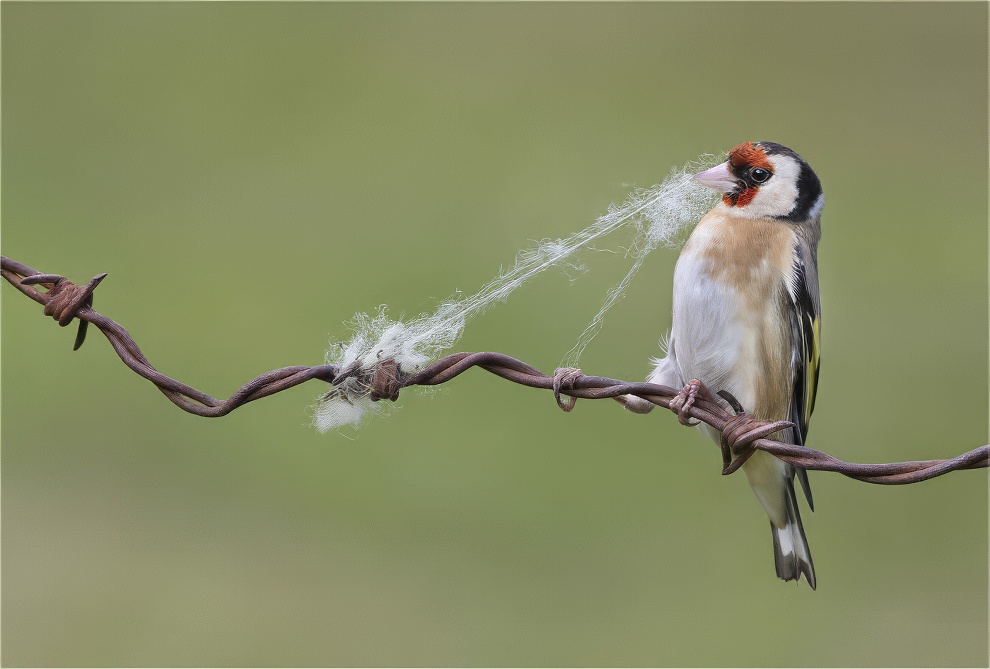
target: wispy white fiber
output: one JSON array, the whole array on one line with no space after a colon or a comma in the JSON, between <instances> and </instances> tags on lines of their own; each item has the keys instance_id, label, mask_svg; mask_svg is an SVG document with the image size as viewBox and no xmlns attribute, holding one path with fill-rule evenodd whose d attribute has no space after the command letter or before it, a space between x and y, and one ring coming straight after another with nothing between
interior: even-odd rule
<instances>
[{"instance_id":1,"label":"wispy white fiber","mask_svg":"<svg viewBox=\"0 0 990 669\"><path fill-rule=\"evenodd\" d=\"M659 246L678 248L686 239L686 233L713 205L719 196L716 192L699 184L691 178L696 173L720 163L725 156L705 155L679 169L675 168L664 182L650 189L639 189L633 192L620 207L613 206L598 222L613 220L619 225L634 225L636 230L634 242L628 253L635 260L628 272L618 284L609 290L600 309L561 362L561 367L575 367L588 344L600 332L605 314L624 297L626 289L641 267L647 255Z\"/></svg>"},{"instance_id":2,"label":"wispy white fiber","mask_svg":"<svg viewBox=\"0 0 990 669\"><path fill-rule=\"evenodd\" d=\"M553 267L575 267L572 257L577 251L622 228L634 230L634 241L627 254L635 260L623 280L609 291L601 308L565 358L567 366L575 366L583 350L600 330L605 313L619 301L649 252L660 246L677 247L686 237L685 233L713 204L718 194L691 179L692 174L717 164L716 156L706 155L673 171L662 183L649 189L637 189L619 206L611 206L608 212L586 228L566 238L540 241L534 246L518 253L514 263L472 295L457 293L444 300L433 314L422 314L407 322L390 319L383 304L374 315L359 312L350 323L354 334L348 343L332 343L325 360L341 369L354 365L368 374L383 360L393 359L404 373L422 368L460 339L467 320L495 303L503 301L516 289L535 276ZM321 433L347 425L357 425L368 411L377 407L369 398L369 389L356 378L349 378L317 400L313 423Z\"/></svg>"}]
</instances>

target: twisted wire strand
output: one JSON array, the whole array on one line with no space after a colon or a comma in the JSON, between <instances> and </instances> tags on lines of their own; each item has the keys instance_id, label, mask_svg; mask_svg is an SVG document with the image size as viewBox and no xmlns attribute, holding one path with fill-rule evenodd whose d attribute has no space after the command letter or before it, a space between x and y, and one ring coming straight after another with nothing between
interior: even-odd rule
<instances>
[{"instance_id":1,"label":"twisted wire strand","mask_svg":"<svg viewBox=\"0 0 990 669\"><path fill-rule=\"evenodd\" d=\"M24 264L0 255L0 274L15 288L44 307L44 313L65 327L74 319L80 322L73 350L83 344L89 323L104 334L122 361L136 373L153 383L170 401L183 410L202 417L221 417L248 403L316 379L333 385L356 376L368 387L371 399L395 401L404 387L442 385L475 366L519 385L552 391L560 408L570 411L578 399L604 399L632 395L679 414L686 425L685 416L705 423L722 433L723 475L732 474L756 450L761 450L791 464L808 469L835 472L866 483L893 485L916 483L954 471L990 466L990 445L985 445L949 459L875 464L849 463L814 449L773 440L768 437L791 424L784 421L761 421L745 413L733 397L723 397L735 408L732 413L701 384L691 402L684 403L682 390L645 382L633 383L604 377L585 375L580 370L565 368L548 375L522 361L498 352L457 353L441 358L418 372L403 375L393 360L384 360L371 369L350 368L339 370L333 365L293 366L274 369L251 380L223 401L165 375L153 367L128 332L119 324L93 309L93 293L106 274L98 275L84 285L77 285L60 275L42 273Z\"/></svg>"}]
</instances>

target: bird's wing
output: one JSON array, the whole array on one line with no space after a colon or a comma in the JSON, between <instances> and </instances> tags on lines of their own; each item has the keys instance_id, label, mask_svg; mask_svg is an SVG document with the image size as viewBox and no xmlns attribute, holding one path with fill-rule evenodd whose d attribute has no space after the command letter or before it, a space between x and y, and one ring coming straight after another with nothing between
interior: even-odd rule
<instances>
[{"instance_id":1,"label":"bird's wing","mask_svg":"<svg viewBox=\"0 0 990 669\"><path fill-rule=\"evenodd\" d=\"M803 445L807 437L808 428L816 397L820 360L820 303L818 293L817 266L814 252L800 239L795 251L794 270L788 290L792 303L791 313L793 387L789 418L797 426L794 437L798 444ZM798 467L797 473L812 511L814 507L806 472Z\"/></svg>"}]
</instances>

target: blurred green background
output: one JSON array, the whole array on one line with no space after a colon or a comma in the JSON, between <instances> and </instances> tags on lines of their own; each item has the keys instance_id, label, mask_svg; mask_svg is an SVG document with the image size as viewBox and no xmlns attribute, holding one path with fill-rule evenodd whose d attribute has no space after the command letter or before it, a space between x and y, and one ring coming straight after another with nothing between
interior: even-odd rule
<instances>
[{"instance_id":1,"label":"blurred green background","mask_svg":"<svg viewBox=\"0 0 990 669\"><path fill-rule=\"evenodd\" d=\"M95 304L130 330L158 369L219 397L274 366L320 363L329 338L347 337L344 320L386 302L395 314L427 311L456 288L473 292L534 239L564 236L587 225L635 186L659 183L673 165L750 140L776 140L799 151L821 175L827 195L820 259L824 314L822 378L810 445L850 460L872 462L952 456L987 439L987 4L20 4L2 3L2 252L39 269L81 280L109 271ZM775 579L767 521L742 475L722 479L717 448L667 415L635 416L608 402L580 402L572 415L559 412L551 397L475 371L434 393L405 392L394 415L374 418L358 431L320 435L307 422L319 385L308 384L212 421L184 414L122 365L97 331L81 351L28 300L3 285L2 414L3 665L987 665L987 473L965 472L905 488L874 486L812 472L818 512L803 514L819 577L819 592ZM458 350L501 350L550 371L572 344L628 264L597 253L580 280L550 272L471 324ZM581 361L588 373L642 379L668 325L674 251L656 252Z\"/></svg>"}]
</instances>

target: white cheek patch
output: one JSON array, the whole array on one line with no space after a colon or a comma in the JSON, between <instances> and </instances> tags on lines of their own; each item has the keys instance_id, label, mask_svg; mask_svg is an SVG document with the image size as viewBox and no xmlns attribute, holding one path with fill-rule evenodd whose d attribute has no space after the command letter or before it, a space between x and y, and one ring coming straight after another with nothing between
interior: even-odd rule
<instances>
[{"instance_id":1,"label":"white cheek patch","mask_svg":"<svg viewBox=\"0 0 990 669\"><path fill-rule=\"evenodd\" d=\"M788 155L773 155L768 157L774 169L774 175L764 185L760 186L756 195L747 205L738 208L738 214L753 218L763 218L785 216L793 210L797 203L799 193L797 186L800 169L800 164Z\"/></svg>"}]
</instances>

